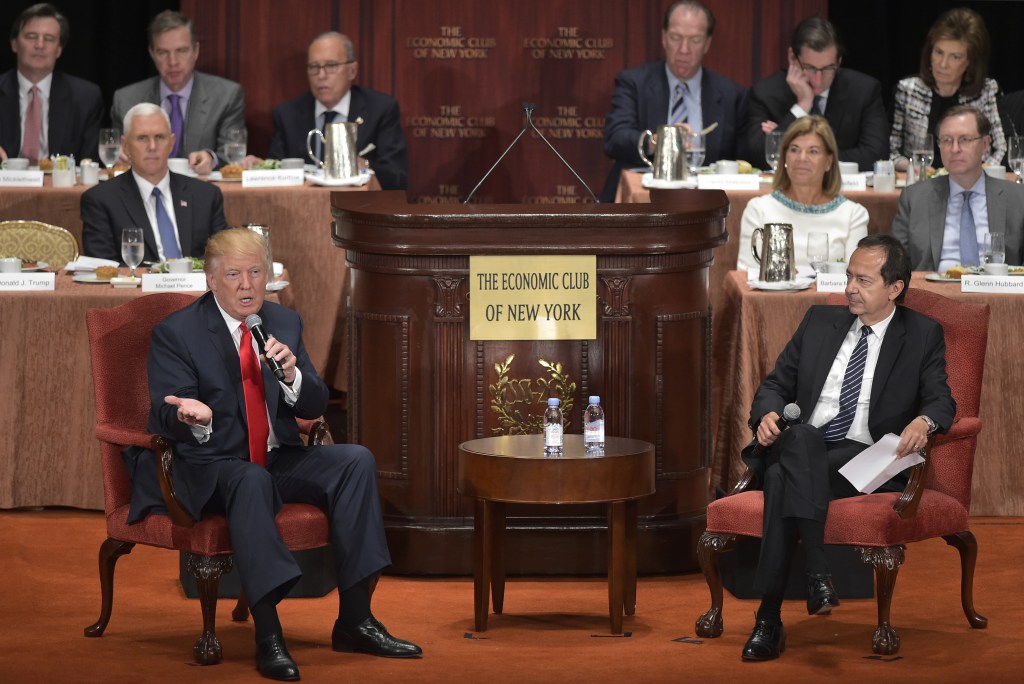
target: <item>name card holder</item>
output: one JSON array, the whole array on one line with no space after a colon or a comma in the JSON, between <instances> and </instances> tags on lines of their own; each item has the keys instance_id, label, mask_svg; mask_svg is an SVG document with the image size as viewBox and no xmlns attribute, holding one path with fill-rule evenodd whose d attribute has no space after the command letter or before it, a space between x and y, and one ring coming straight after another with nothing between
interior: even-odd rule
<instances>
[{"instance_id":1,"label":"name card holder","mask_svg":"<svg viewBox=\"0 0 1024 684\"><path fill-rule=\"evenodd\" d=\"M864 173L858 173L856 174L843 174L841 177L841 192L852 191L867 191L866 176Z\"/></svg>"},{"instance_id":2,"label":"name card holder","mask_svg":"<svg viewBox=\"0 0 1024 684\"><path fill-rule=\"evenodd\" d=\"M737 190L752 190L756 191L760 189L760 177L756 174L699 174L697 177L697 189Z\"/></svg>"},{"instance_id":3,"label":"name card holder","mask_svg":"<svg viewBox=\"0 0 1024 684\"><path fill-rule=\"evenodd\" d=\"M818 292L825 292L830 293L841 292L845 292L847 282L847 278L846 274L838 274L818 273L816 276L816 288Z\"/></svg>"},{"instance_id":4,"label":"name card holder","mask_svg":"<svg viewBox=\"0 0 1024 684\"><path fill-rule=\"evenodd\" d=\"M44 172L36 170L0 170L0 186L11 187L43 187Z\"/></svg>"},{"instance_id":5,"label":"name card holder","mask_svg":"<svg viewBox=\"0 0 1024 684\"><path fill-rule=\"evenodd\" d=\"M304 169L273 169L271 170L243 170L242 175L242 188L256 187L299 186L304 185Z\"/></svg>"},{"instance_id":6,"label":"name card holder","mask_svg":"<svg viewBox=\"0 0 1024 684\"><path fill-rule=\"evenodd\" d=\"M207 290L206 273L201 273L179 274L162 273L142 275L142 292L190 291L191 292Z\"/></svg>"},{"instance_id":7,"label":"name card holder","mask_svg":"<svg viewBox=\"0 0 1024 684\"><path fill-rule=\"evenodd\" d=\"M1024 276L963 275L960 280L962 293L995 293L1024 294Z\"/></svg>"},{"instance_id":8,"label":"name card holder","mask_svg":"<svg viewBox=\"0 0 1024 684\"><path fill-rule=\"evenodd\" d=\"M0 291L55 291L56 273L5 273L0 275Z\"/></svg>"}]
</instances>

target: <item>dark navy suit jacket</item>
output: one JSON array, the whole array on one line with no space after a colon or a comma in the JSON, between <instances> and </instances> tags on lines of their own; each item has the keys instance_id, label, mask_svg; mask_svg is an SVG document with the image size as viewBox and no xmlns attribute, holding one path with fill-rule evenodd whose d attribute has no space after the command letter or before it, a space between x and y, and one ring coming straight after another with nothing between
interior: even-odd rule
<instances>
[{"instance_id":1,"label":"dark navy suit jacket","mask_svg":"<svg viewBox=\"0 0 1024 684\"><path fill-rule=\"evenodd\" d=\"M109 181L100 183L82 194L80 205L83 228L83 255L120 261L121 230L126 227L143 227L146 261L158 261L158 254L154 233L132 172L126 172ZM207 240L214 233L227 227L223 209L223 197L220 189L212 184L170 172L170 186L182 255L203 258Z\"/></svg>"},{"instance_id":2,"label":"dark navy suit jacket","mask_svg":"<svg viewBox=\"0 0 1024 684\"><path fill-rule=\"evenodd\" d=\"M372 142L376 147L365 156L384 190L406 189L408 185L408 158L406 140L401 125L399 106L394 98L373 90L352 85L348 121L355 121L359 116L363 120L358 129L356 150L361 151ZM267 157L274 159L299 158L309 161L306 144L308 132L316 127L315 114L315 99L309 91L279 105L273 109L273 136Z\"/></svg>"},{"instance_id":3,"label":"dark navy suit jacket","mask_svg":"<svg viewBox=\"0 0 1024 684\"><path fill-rule=\"evenodd\" d=\"M97 159L98 150L98 133L104 109L103 99L99 88L96 84L55 70L52 77L49 106L48 137L50 154L74 155L77 161L87 158ZM12 69L0 76L0 144L10 158L19 156L21 149L21 126L18 82L16 70Z\"/></svg>"},{"instance_id":4,"label":"dark navy suit jacket","mask_svg":"<svg viewBox=\"0 0 1024 684\"><path fill-rule=\"evenodd\" d=\"M604 136L604 150L606 155L616 161L601 196L602 201L613 202L622 169L644 166L636 147L639 137L644 130L655 131L657 126L665 124L669 103L668 81L663 60L624 70L616 76L611 112L606 117ZM748 120L746 91L738 84L704 67L701 82L702 119L705 127L717 121L719 127L706 137L705 165L723 159L747 159L745 130Z\"/></svg>"}]
</instances>

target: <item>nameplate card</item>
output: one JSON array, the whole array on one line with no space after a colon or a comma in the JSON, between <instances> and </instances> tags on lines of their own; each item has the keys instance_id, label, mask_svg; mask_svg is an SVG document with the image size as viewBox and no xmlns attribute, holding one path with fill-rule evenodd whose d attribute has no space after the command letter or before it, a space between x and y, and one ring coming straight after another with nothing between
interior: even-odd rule
<instances>
[{"instance_id":1,"label":"nameplate card","mask_svg":"<svg viewBox=\"0 0 1024 684\"><path fill-rule=\"evenodd\" d=\"M0 186L13 187L43 187L44 172L40 171L22 170L2 170L0 173Z\"/></svg>"},{"instance_id":2,"label":"nameplate card","mask_svg":"<svg viewBox=\"0 0 1024 684\"><path fill-rule=\"evenodd\" d=\"M969 293L999 293L1024 294L1024 276L963 275L960 279L962 292Z\"/></svg>"},{"instance_id":3,"label":"nameplate card","mask_svg":"<svg viewBox=\"0 0 1024 684\"><path fill-rule=\"evenodd\" d=\"M825 292L829 293L840 292L845 292L847 284L847 278L846 274L840 274L818 273L816 276L816 288L818 292Z\"/></svg>"},{"instance_id":4,"label":"nameplate card","mask_svg":"<svg viewBox=\"0 0 1024 684\"><path fill-rule=\"evenodd\" d=\"M866 178L866 174L860 173L855 174L843 174L841 177L841 191L867 191Z\"/></svg>"},{"instance_id":5,"label":"nameplate card","mask_svg":"<svg viewBox=\"0 0 1024 684\"><path fill-rule=\"evenodd\" d=\"M296 186L304 185L304 169L273 169L271 170L246 170L242 172L242 186L246 188L251 187Z\"/></svg>"},{"instance_id":6,"label":"nameplate card","mask_svg":"<svg viewBox=\"0 0 1024 684\"><path fill-rule=\"evenodd\" d=\"M699 174L697 177L697 189L739 190L752 190L756 191L760 189L760 177L756 174Z\"/></svg>"},{"instance_id":7,"label":"nameplate card","mask_svg":"<svg viewBox=\"0 0 1024 684\"><path fill-rule=\"evenodd\" d=\"M191 291L205 291L207 287L206 273L200 272L199 273L179 274L162 273L142 275L142 292Z\"/></svg>"},{"instance_id":8,"label":"nameplate card","mask_svg":"<svg viewBox=\"0 0 1024 684\"><path fill-rule=\"evenodd\" d=\"M0 291L51 291L55 290L55 285L56 273L46 273L38 272L36 273L8 273L0 274Z\"/></svg>"}]
</instances>

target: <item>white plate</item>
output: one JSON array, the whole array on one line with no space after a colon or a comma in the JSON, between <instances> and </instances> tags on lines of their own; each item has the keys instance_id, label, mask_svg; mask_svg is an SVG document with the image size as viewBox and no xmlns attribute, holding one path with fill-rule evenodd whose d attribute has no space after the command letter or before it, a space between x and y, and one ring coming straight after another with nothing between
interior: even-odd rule
<instances>
[{"instance_id":1,"label":"white plate","mask_svg":"<svg viewBox=\"0 0 1024 684\"><path fill-rule=\"evenodd\" d=\"M205 181L206 180L214 182L240 182L242 181L241 177L237 178L224 178L220 171L212 171L209 175L205 177Z\"/></svg>"},{"instance_id":2,"label":"white plate","mask_svg":"<svg viewBox=\"0 0 1024 684\"><path fill-rule=\"evenodd\" d=\"M93 273L73 274L73 281L82 283L97 284L110 284L110 279L100 279Z\"/></svg>"},{"instance_id":3,"label":"white plate","mask_svg":"<svg viewBox=\"0 0 1024 684\"><path fill-rule=\"evenodd\" d=\"M943 282L952 283L954 282L959 283L961 279L957 278L950 278L938 273L930 273L925 276L925 280L932 282Z\"/></svg>"},{"instance_id":4,"label":"white plate","mask_svg":"<svg viewBox=\"0 0 1024 684\"><path fill-rule=\"evenodd\" d=\"M275 281L267 283L266 288L266 292L276 292L282 290L289 285L289 281Z\"/></svg>"},{"instance_id":5,"label":"white plate","mask_svg":"<svg viewBox=\"0 0 1024 684\"><path fill-rule=\"evenodd\" d=\"M793 281L787 281L769 282L756 280L748 281L748 286L752 289L771 291L800 291L809 288L813 281L809 279L800 279Z\"/></svg>"},{"instance_id":6,"label":"white plate","mask_svg":"<svg viewBox=\"0 0 1024 684\"><path fill-rule=\"evenodd\" d=\"M355 177L346 179L329 179L325 178L321 175L310 173L304 173L304 178L316 185L330 187L358 187L366 184L370 181L371 174L365 170L361 170L359 175Z\"/></svg>"},{"instance_id":7,"label":"white plate","mask_svg":"<svg viewBox=\"0 0 1024 684\"><path fill-rule=\"evenodd\" d=\"M48 263L42 261L38 261L34 267L28 267L22 266L22 272L26 272L39 271L48 267Z\"/></svg>"},{"instance_id":8,"label":"white plate","mask_svg":"<svg viewBox=\"0 0 1024 684\"><path fill-rule=\"evenodd\" d=\"M643 174L641 181L644 188L653 189L668 189L697 188L697 179L693 177L678 181L670 181L655 179L652 172L648 172Z\"/></svg>"}]
</instances>

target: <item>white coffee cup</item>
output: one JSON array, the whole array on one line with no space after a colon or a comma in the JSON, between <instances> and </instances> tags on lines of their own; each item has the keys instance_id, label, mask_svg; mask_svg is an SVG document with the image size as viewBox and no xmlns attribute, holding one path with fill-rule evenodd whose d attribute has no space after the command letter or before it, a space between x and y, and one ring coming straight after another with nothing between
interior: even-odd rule
<instances>
[{"instance_id":1,"label":"white coffee cup","mask_svg":"<svg viewBox=\"0 0 1024 684\"><path fill-rule=\"evenodd\" d=\"M0 273L21 273L22 263L21 258L12 257L0 258Z\"/></svg>"},{"instance_id":2,"label":"white coffee cup","mask_svg":"<svg viewBox=\"0 0 1024 684\"><path fill-rule=\"evenodd\" d=\"M27 170L29 167L29 161L27 158L13 157L2 162L2 168L6 170Z\"/></svg>"},{"instance_id":3,"label":"white coffee cup","mask_svg":"<svg viewBox=\"0 0 1024 684\"><path fill-rule=\"evenodd\" d=\"M735 174L739 173L738 162L730 160L720 160L715 163L715 171L719 174Z\"/></svg>"},{"instance_id":4,"label":"white coffee cup","mask_svg":"<svg viewBox=\"0 0 1024 684\"><path fill-rule=\"evenodd\" d=\"M192 272L192 259L187 257L181 258L174 258L167 261L169 273L178 274L187 274Z\"/></svg>"},{"instance_id":5,"label":"white coffee cup","mask_svg":"<svg viewBox=\"0 0 1024 684\"><path fill-rule=\"evenodd\" d=\"M1008 275L1008 264L1004 263L987 263L983 265L983 272L988 275L1001 276Z\"/></svg>"},{"instance_id":6,"label":"white coffee cup","mask_svg":"<svg viewBox=\"0 0 1024 684\"><path fill-rule=\"evenodd\" d=\"M170 158L168 161L168 167L171 172L185 175L189 174L189 161L185 158Z\"/></svg>"},{"instance_id":7,"label":"white coffee cup","mask_svg":"<svg viewBox=\"0 0 1024 684\"><path fill-rule=\"evenodd\" d=\"M986 174L994 178L1005 179L1006 175L1006 167L1001 165L991 165L985 164L983 168Z\"/></svg>"},{"instance_id":8,"label":"white coffee cup","mask_svg":"<svg viewBox=\"0 0 1024 684\"><path fill-rule=\"evenodd\" d=\"M75 172L73 168L70 169L62 170L55 169L52 173L52 186L56 188L59 187L73 187L76 181Z\"/></svg>"},{"instance_id":9,"label":"white coffee cup","mask_svg":"<svg viewBox=\"0 0 1024 684\"><path fill-rule=\"evenodd\" d=\"M98 177L99 165L95 162L84 162L80 165L81 173L81 181L82 185L96 185L99 181Z\"/></svg>"},{"instance_id":10,"label":"white coffee cup","mask_svg":"<svg viewBox=\"0 0 1024 684\"><path fill-rule=\"evenodd\" d=\"M304 160L300 158L286 158L281 160L280 161L280 168L285 169L304 169Z\"/></svg>"},{"instance_id":11,"label":"white coffee cup","mask_svg":"<svg viewBox=\"0 0 1024 684\"><path fill-rule=\"evenodd\" d=\"M839 167L841 175L850 175L855 174L859 172L859 165L855 162L847 162L839 161Z\"/></svg>"}]
</instances>

